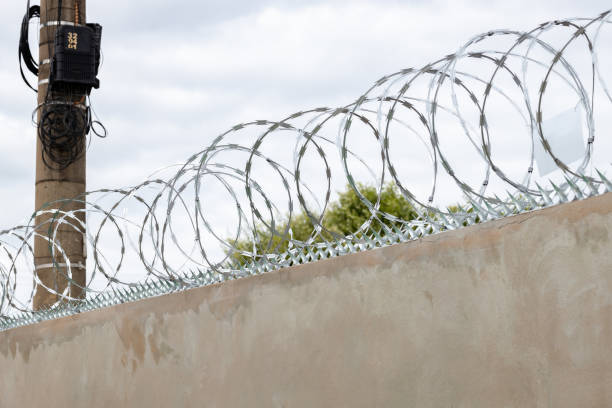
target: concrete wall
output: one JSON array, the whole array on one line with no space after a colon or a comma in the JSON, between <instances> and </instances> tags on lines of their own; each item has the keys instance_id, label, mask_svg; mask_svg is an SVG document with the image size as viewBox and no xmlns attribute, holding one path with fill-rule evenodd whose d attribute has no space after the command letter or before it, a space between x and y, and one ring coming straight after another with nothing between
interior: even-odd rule
<instances>
[{"instance_id":1,"label":"concrete wall","mask_svg":"<svg viewBox=\"0 0 612 408\"><path fill-rule=\"evenodd\" d=\"M0 407L514 407L612 407L612 195L607 195L435 236L423 240L293 268L269 274L111 308L0 333Z\"/></svg>"}]
</instances>

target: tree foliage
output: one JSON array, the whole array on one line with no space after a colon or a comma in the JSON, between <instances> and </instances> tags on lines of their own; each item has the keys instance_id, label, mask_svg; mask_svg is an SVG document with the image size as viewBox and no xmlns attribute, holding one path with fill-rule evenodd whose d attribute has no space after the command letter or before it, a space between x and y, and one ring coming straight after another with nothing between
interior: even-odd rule
<instances>
[{"instance_id":1,"label":"tree foliage","mask_svg":"<svg viewBox=\"0 0 612 408\"><path fill-rule=\"evenodd\" d=\"M255 252L259 255L281 253L289 249L289 236L296 241L306 242L312 238L313 243L334 240L334 236L344 236L355 233L371 216L371 212L353 188L348 185L345 191L339 193L336 201L331 202L323 217L322 224L324 229L316 233L313 222L308 215L304 212L292 216L290 221L286 219L275 226L275 233L271 232L269 228L262 224L258 225L255 232L256 239L249 237L243 237L233 243L238 250L250 253ZM383 213L389 214L401 220L408 221L416 218L417 214L408 200L392 184L388 184L381 190L379 210ZM379 195L375 186L359 184L358 188L360 193L372 204L376 203ZM399 222L384 218L373 222L370 229L380 232L383 228L382 223L388 227L392 227ZM240 253L232 253L232 262L241 264L249 261L251 257ZM288 236L283 235L289 225ZM319 215L313 215L317 220Z\"/></svg>"}]
</instances>

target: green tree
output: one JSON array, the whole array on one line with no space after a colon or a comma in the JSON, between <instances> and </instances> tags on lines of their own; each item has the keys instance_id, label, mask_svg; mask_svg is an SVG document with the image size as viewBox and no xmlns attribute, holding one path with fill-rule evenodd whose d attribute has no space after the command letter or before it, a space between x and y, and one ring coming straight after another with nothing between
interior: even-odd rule
<instances>
[{"instance_id":1,"label":"green tree","mask_svg":"<svg viewBox=\"0 0 612 408\"><path fill-rule=\"evenodd\" d=\"M330 203L323 217L322 224L325 230L315 236L313 242L320 242L334 239L334 234L345 236L356 232L371 216L371 212L351 186L347 186L346 190L339 193L337 200ZM234 246L241 251L252 252L255 246L258 255L267 254L281 253L287 250L289 246L289 240L282 236L289 223L292 239L299 241L306 241L315 235L313 223L307 214L303 212L293 216L289 222L286 218L275 227L277 233L273 235L265 225L261 224L256 227L256 233L260 240L254 245L253 239L244 237L234 242ZM380 211L406 221L416 218L417 214L408 200L391 184L386 184L382 190L380 196ZM378 196L376 187L369 185L359 184L358 187L361 194L372 204L376 203ZM382 223L388 227L399 226L400 222L396 222L382 217L380 221L374 220L369 229L379 232L383 229ZM249 261L250 257L235 252L231 257L234 263L242 264Z\"/></svg>"}]
</instances>

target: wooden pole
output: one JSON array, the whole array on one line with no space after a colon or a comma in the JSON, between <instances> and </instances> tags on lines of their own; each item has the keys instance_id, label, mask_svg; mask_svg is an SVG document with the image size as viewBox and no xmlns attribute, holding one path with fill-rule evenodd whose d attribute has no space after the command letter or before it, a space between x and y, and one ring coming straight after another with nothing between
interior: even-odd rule
<instances>
[{"instance_id":1,"label":"wooden pole","mask_svg":"<svg viewBox=\"0 0 612 408\"><path fill-rule=\"evenodd\" d=\"M35 272L42 285L37 285L34 296L33 306L36 311L50 306L61 300L59 295L47 290L44 286L60 293L68 288L68 294L74 298L82 298L85 292L78 286L84 286L86 281L84 236L85 230L66 225L59 227L57 239L70 261L73 280L79 285L68 285L65 276L66 271L65 258L56 255L53 259L48 240L36 238L34 244L34 254ZM44 205L58 200L74 198L86 192L86 160L84 154L76 161L63 170L50 169L43 161L41 141L37 136L35 199L35 208L39 209ZM51 66L49 62L53 56L53 44L57 27L59 0L41 0L39 59L39 68L38 105L40 106L46 99ZM85 24L86 0L62 0L62 7L60 13L60 20L65 22ZM74 210L83 209L83 204L71 203L69 206L58 204L46 208L60 208L64 210ZM53 215L45 215L37 217L37 224L45 223ZM49 223L37 232L47 234ZM80 213L80 219L84 221L84 214ZM87 143L84 136L82 143Z\"/></svg>"}]
</instances>

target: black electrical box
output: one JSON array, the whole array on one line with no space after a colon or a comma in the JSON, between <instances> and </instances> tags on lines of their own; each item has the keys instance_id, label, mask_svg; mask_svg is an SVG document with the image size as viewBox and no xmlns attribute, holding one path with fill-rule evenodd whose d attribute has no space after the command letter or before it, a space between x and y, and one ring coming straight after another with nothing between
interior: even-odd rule
<instances>
[{"instance_id":1,"label":"black electrical box","mask_svg":"<svg viewBox=\"0 0 612 408\"><path fill-rule=\"evenodd\" d=\"M88 94L92 87L98 89L99 81L97 77L100 60L100 52L102 28L99 24L88 24L84 26L69 26L63 25L59 27L56 33L54 45L54 55L52 63L50 82L51 88L69 86L83 87Z\"/></svg>"}]
</instances>

